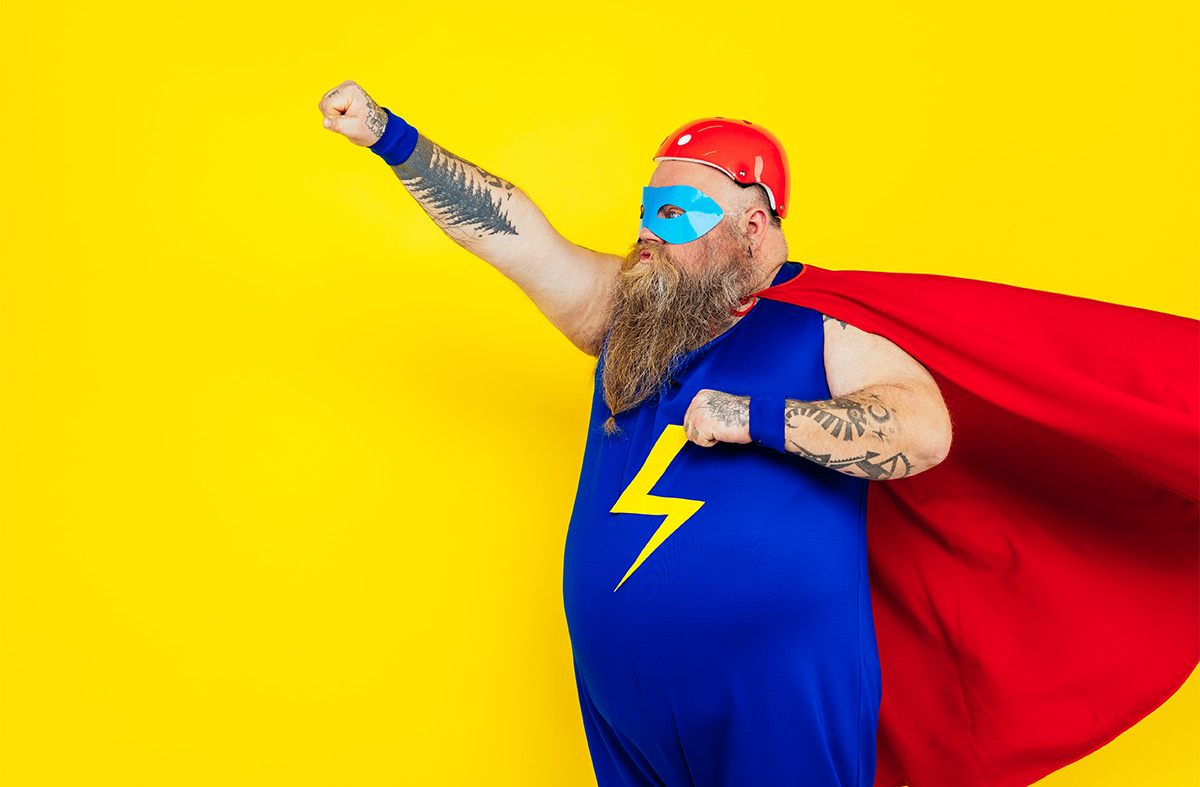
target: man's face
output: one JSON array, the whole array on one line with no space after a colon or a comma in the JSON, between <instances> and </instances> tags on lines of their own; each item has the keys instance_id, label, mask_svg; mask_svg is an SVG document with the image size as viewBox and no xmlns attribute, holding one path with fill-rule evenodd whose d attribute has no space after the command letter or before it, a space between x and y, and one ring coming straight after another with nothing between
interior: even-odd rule
<instances>
[{"instance_id":1,"label":"man's face","mask_svg":"<svg viewBox=\"0 0 1200 787\"><path fill-rule=\"evenodd\" d=\"M726 216L709 231L688 243L668 244L645 227L622 265L612 325L605 345L603 380L606 400L614 414L627 410L659 392L681 356L703 346L733 323L732 311L759 283L760 276L748 250L748 237L727 209L732 202L721 188L734 183L719 171L687 162L662 162L650 181L652 186L686 185L698 188L718 202ZM724 185L700 170L707 170L729 182Z\"/></svg>"},{"instance_id":2,"label":"man's face","mask_svg":"<svg viewBox=\"0 0 1200 787\"><path fill-rule=\"evenodd\" d=\"M665 255L684 275L700 273L701 264L711 260L713 243L723 243L730 233L719 232L740 219L732 213L732 203L737 187L729 177L717 169L692 162L664 161L657 166L647 185L653 188L684 186L696 189L715 202L726 215L722 220L726 227L714 228L695 240L683 243L669 243L647 228L641 229L638 238L639 260L645 264L652 264L655 257L660 254ZM658 215L663 218L674 216L686 210L687 206L678 206L667 203L660 208Z\"/></svg>"}]
</instances>

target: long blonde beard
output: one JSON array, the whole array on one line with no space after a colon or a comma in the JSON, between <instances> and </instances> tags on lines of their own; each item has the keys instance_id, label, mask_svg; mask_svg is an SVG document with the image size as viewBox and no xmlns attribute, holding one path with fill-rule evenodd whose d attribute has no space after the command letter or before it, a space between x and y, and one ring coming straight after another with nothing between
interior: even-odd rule
<instances>
[{"instance_id":1,"label":"long blonde beard","mask_svg":"<svg viewBox=\"0 0 1200 787\"><path fill-rule=\"evenodd\" d=\"M615 416L658 394L685 355L703 346L729 327L736 318L731 314L758 284L759 274L748 252L748 240L722 223L714 231L722 234L710 241L708 257L700 263L701 273L683 272L668 259L662 244L638 242L623 261L616 298L615 315L603 352L603 383L605 400L612 414L605 424L606 433L616 432ZM639 260L643 250L652 253L652 261L644 263Z\"/></svg>"}]
</instances>

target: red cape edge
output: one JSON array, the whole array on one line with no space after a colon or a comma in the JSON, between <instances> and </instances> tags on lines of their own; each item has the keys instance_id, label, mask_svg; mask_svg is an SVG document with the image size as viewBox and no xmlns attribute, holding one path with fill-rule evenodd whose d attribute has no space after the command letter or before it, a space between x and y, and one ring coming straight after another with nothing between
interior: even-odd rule
<instances>
[{"instance_id":1,"label":"red cape edge","mask_svg":"<svg viewBox=\"0 0 1200 787\"><path fill-rule=\"evenodd\" d=\"M1200 658L1200 322L1180 316L994 283L939 275L826 270L806 265L795 278L756 295L816 310L891 340L927 367L941 388L954 424L954 443L946 462L913 478L873 483L869 490L868 525L873 609L883 677L875 787L1023 787L1101 747L1161 705L1185 682Z\"/></svg>"}]
</instances>

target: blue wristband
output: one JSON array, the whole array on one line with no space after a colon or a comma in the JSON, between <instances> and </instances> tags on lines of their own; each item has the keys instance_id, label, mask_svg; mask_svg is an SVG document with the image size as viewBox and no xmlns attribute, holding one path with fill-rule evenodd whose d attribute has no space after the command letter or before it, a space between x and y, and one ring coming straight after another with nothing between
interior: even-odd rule
<instances>
[{"instance_id":1,"label":"blue wristband","mask_svg":"<svg viewBox=\"0 0 1200 787\"><path fill-rule=\"evenodd\" d=\"M390 166L404 163L411 155L417 143L418 133L415 128L409 125L402 119L394 115L386 107L382 107L389 117L383 135L369 149L381 157Z\"/></svg>"},{"instance_id":2,"label":"blue wristband","mask_svg":"<svg viewBox=\"0 0 1200 787\"><path fill-rule=\"evenodd\" d=\"M781 396L767 396L753 395L750 400L749 413L749 430L751 438L765 446L781 452L787 453L785 435L785 398Z\"/></svg>"}]
</instances>

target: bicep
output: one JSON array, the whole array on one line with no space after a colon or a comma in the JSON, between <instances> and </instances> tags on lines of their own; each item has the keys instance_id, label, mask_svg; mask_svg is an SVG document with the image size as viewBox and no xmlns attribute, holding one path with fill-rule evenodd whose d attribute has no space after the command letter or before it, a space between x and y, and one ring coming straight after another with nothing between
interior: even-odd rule
<instances>
[{"instance_id":1,"label":"bicep","mask_svg":"<svg viewBox=\"0 0 1200 787\"><path fill-rule=\"evenodd\" d=\"M941 463L949 453L953 432L952 419L936 382L927 369L897 345L882 336L865 332L853 326L827 319L825 325L825 355L827 379L832 397L850 397L857 392L878 402L895 418L894 445L913 462L912 475Z\"/></svg>"},{"instance_id":2,"label":"bicep","mask_svg":"<svg viewBox=\"0 0 1200 787\"><path fill-rule=\"evenodd\" d=\"M622 258L616 255L599 252L578 245L555 233L555 237L547 239L540 249L515 268L510 276L533 301L550 322L579 348L593 355L597 354L612 317L613 294L618 279Z\"/></svg>"},{"instance_id":3,"label":"bicep","mask_svg":"<svg viewBox=\"0 0 1200 787\"><path fill-rule=\"evenodd\" d=\"M595 251L572 244L576 250L571 271L577 278L567 318L561 322L554 320L566 336L579 348L592 355L599 355L604 338L613 320L614 295L618 282L623 259L619 256Z\"/></svg>"},{"instance_id":4,"label":"bicep","mask_svg":"<svg viewBox=\"0 0 1200 787\"><path fill-rule=\"evenodd\" d=\"M824 355L827 381L832 397L840 397L873 385L898 385L937 392L937 386L929 372L909 354L889 340L879 335L866 332L852 325L823 315L825 336Z\"/></svg>"}]
</instances>

